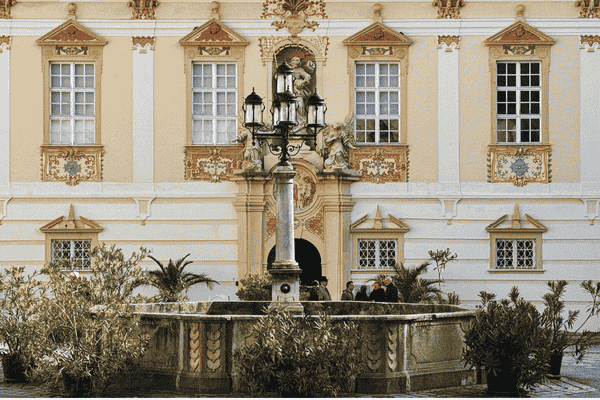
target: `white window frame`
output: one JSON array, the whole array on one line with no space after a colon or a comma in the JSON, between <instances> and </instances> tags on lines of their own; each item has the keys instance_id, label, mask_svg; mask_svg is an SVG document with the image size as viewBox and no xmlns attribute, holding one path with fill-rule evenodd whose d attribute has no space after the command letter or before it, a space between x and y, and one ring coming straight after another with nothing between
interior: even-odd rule
<instances>
[{"instance_id":1,"label":"white window frame","mask_svg":"<svg viewBox=\"0 0 600 400\"><path fill-rule=\"evenodd\" d=\"M389 265L382 266L381 250L381 242L394 242L394 253L392 257L387 257L387 260L392 260L393 264L395 265L398 259L398 238L357 238L357 266L359 270L384 269L384 270L393 269L393 265ZM366 265L362 266L363 259L368 264L370 258L361 255L362 252L367 250L361 248L361 242L374 242L375 246L374 253L374 265L372 266Z\"/></svg>"},{"instance_id":2,"label":"white window frame","mask_svg":"<svg viewBox=\"0 0 600 400\"><path fill-rule=\"evenodd\" d=\"M402 83L401 73L402 67L401 62L383 61L370 61L364 60L355 62L353 82L354 92L355 132L355 136L357 143L374 145L385 144L400 144L402 135L401 117ZM359 65L364 65L366 69L366 64L374 64L375 68L374 83L374 87L363 86L358 86L358 78L362 76L358 74ZM397 69L397 74L387 76L396 78L397 86L381 86L381 82L380 65L387 64L389 72L390 65L395 65ZM397 100L394 102L388 101L388 114L381 114L381 94L385 92L395 92ZM367 101L359 103L358 96L360 92L374 92L374 103L368 102ZM382 120L388 120L388 141L382 141L380 125ZM374 114L366 114L366 108L364 114L359 114L359 104L374 104ZM374 132L375 136L374 141L367 141L367 137L368 133L367 124L369 120L374 121ZM365 136L362 142L359 137L359 121L364 121L365 127L364 132ZM391 121L396 120L396 129L391 130ZM392 132L396 133L397 141L391 141ZM391 105L395 105L397 112L391 113Z\"/></svg>"},{"instance_id":3,"label":"white window frame","mask_svg":"<svg viewBox=\"0 0 600 400\"><path fill-rule=\"evenodd\" d=\"M95 144L96 134L96 108L97 96L96 89L97 85L96 78L96 64L93 62L79 61L75 62L63 61L50 61L49 70L48 94L49 98L48 104L49 110L49 143L52 145L91 145ZM69 87L57 86L53 86L53 77L57 76L52 74L54 65L59 65L62 72L62 65L69 65L70 70L69 77ZM54 140L53 129L53 122L57 121L68 122L69 126L69 141L67 142ZM68 108L68 114L62 114L62 110L58 115L53 113L54 107L58 106L60 108L62 104L67 104L61 102L57 103L52 101L54 100L53 94L58 94L62 98L65 94L69 97ZM83 140L78 140L76 133L76 126L79 121L83 126ZM76 75L76 65L83 65L84 71L84 75ZM82 77L84 85L83 87L76 87L76 77ZM86 140L86 133L91 125L92 136L90 140ZM84 103L76 103L79 92L84 98ZM92 79L92 87L86 87L87 81L86 77ZM86 71L88 66L92 66L93 70L91 75L87 74ZM91 102L87 102L88 98L87 93L93 94L93 98ZM76 114L78 109L78 105L83 108L83 114ZM62 83L62 78L67 76L61 74L57 75ZM91 107L91 115L86 114ZM59 137L63 138L61 133Z\"/></svg>"},{"instance_id":4,"label":"white window frame","mask_svg":"<svg viewBox=\"0 0 600 400\"><path fill-rule=\"evenodd\" d=\"M190 76L191 82L191 123L192 145L230 145L237 136L238 122L237 120L238 108L239 67L236 62L192 61ZM197 65L205 66L210 65L212 69L211 78L211 88L195 87L194 80L203 75L195 75L194 70ZM211 115L204 115L196 112L197 110L195 100L196 95L204 96L207 92L212 96L210 105L211 109ZM194 128L197 123L203 123L200 121L210 121L212 128L212 141L202 140L202 135L199 139L196 134ZM225 93L225 98L230 97L229 94L233 95L233 103L225 103L225 108L232 107L233 111L231 115L226 114L222 116L218 115L218 105L217 101L219 93ZM227 126L227 122L234 122L234 130L230 132L226 128L225 133L227 137L225 140L218 140L218 127L219 121L223 121ZM217 75L218 66L224 65L226 70L225 79L226 86L223 88L218 88L218 79L224 75ZM234 82L234 87L227 87L228 78L232 76L227 74L227 72L229 66L233 66L236 70L233 76Z\"/></svg>"},{"instance_id":5,"label":"white window frame","mask_svg":"<svg viewBox=\"0 0 600 400\"><path fill-rule=\"evenodd\" d=\"M537 61L497 60L496 69L496 144L541 144L543 131L542 126L542 110L543 104L542 95L542 61ZM538 85L534 86L528 86L522 85L521 64L534 64L538 65L538 71L536 75L538 78ZM521 97L526 92L530 93L530 104L537 103L538 113L522 113L521 107L522 103ZM508 96L505 102L498 101L501 92L515 93L515 113L508 113ZM522 141L522 128L524 120L529 120L529 141ZM509 76L515 76L515 86L509 86L506 80L504 87L500 85L500 79L505 76L508 80ZM537 141L531 141L532 131L532 123L533 119L538 121L537 133L538 137ZM509 141L509 125L509 120L515 120L514 132L515 136L515 141ZM515 64L515 74L509 74L508 69L508 64ZM505 74L500 74L499 69L500 64L506 64ZM504 114L499 113L499 108L504 102L506 109ZM538 92L538 100L534 102L531 98L533 92ZM505 141L500 140L500 134L505 134ZM505 129L501 129L501 121L504 121ZM530 83L532 74L529 72Z\"/></svg>"},{"instance_id":6,"label":"white window frame","mask_svg":"<svg viewBox=\"0 0 600 400\"><path fill-rule=\"evenodd\" d=\"M495 239L495 269L502 270L532 270L537 269L536 262L536 247L537 243L535 238L512 238L500 237ZM512 267L500 266L499 263L501 259L498 255L499 249L499 242L501 241L511 243L512 249L509 251L512 251ZM530 255L528 255L523 259L531 261L531 266L519 266L519 251L530 251ZM518 250L518 242L531 242L532 244L529 249Z\"/></svg>"},{"instance_id":7,"label":"white window frame","mask_svg":"<svg viewBox=\"0 0 600 400\"><path fill-rule=\"evenodd\" d=\"M56 238L51 240L51 261L66 260L63 258L57 258L55 253L56 249L55 246L57 242L70 242L70 253L71 257L68 259L74 262L82 260L82 264L80 268L76 268L79 270L89 270L91 267L91 258L92 246L93 244L91 239L76 239ZM87 257L81 258L76 258L75 255L76 250L75 246L75 242L85 242L89 243L87 251Z\"/></svg>"}]
</instances>

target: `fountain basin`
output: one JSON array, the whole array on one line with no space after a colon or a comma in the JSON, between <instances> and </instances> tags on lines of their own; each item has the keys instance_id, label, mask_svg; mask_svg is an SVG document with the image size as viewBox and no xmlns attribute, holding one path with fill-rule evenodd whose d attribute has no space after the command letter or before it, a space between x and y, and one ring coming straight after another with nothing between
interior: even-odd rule
<instances>
[{"instance_id":1,"label":"fountain basin","mask_svg":"<svg viewBox=\"0 0 600 400\"><path fill-rule=\"evenodd\" d=\"M363 372L356 378L354 392L364 394L390 394L476 383L476 372L465 369L461 358L464 345L463 330L473 317L475 312L451 305L356 302L312 302L302 302L306 315L315 315L322 311L335 320L353 321L364 334L365 341L362 347ZM136 304L136 313L142 318L142 331L151 334L150 348L142 359L138 360L136 372L126 379L125 385L209 394L243 393L246 389L241 386L238 371L232 356L233 352L253 340L252 328L271 302L229 301L217 302Z\"/></svg>"}]
</instances>

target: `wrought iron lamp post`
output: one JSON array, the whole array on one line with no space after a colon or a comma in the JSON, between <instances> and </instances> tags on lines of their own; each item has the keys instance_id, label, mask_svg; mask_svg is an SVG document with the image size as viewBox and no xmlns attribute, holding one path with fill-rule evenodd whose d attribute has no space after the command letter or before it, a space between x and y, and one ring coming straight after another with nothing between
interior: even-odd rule
<instances>
[{"instance_id":1,"label":"wrought iron lamp post","mask_svg":"<svg viewBox=\"0 0 600 400\"><path fill-rule=\"evenodd\" d=\"M294 229L293 179L296 174L290 161L290 157L296 155L304 144L314 149L318 132L326 126L325 121L326 106L322 98L316 92L307 100L305 108L308 123L300 129L293 129L298 125L297 116L298 99L294 91L293 69L284 61L276 70L276 94L270 109L273 125L269 126L263 122L264 105L261 97L253 91L246 99L243 107L244 115L244 125L252 134L252 140L267 145L271 153L280 158L272 173L274 182L274 196L277 202L276 229L276 257L270 272L273 278L272 295L273 301L296 313L303 313L303 309L299 301L299 276L301 272L295 259ZM290 143L290 139L297 143Z\"/></svg>"}]
</instances>

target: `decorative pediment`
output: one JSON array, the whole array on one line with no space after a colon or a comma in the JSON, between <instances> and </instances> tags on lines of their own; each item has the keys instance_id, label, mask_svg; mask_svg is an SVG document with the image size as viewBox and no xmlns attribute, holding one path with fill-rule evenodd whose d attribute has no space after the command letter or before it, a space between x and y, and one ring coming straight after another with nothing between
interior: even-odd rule
<instances>
[{"instance_id":1,"label":"decorative pediment","mask_svg":"<svg viewBox=\"0 0 600 400\"><path fill-rule=\"evenodd\" d=\"M79 219L75 219L73 206L71 203L67 217L61 216L40 228L43 233L96 233L100 232L104 229L96 223L79 215Z\"/></svg>"},{"instance_id":2,"label":"decorative pediment","mask_svg":"<svg viewBox=\"0 0 600 400\"><path fill-rule=\"evenodd\" d=\"M180 39L179 43L184 46L200 46L204 45L215 46L247 46L250 42L222 22L215 18L213 18L201 26L194 28L192 32Z\"/></svg>"},{"instance_id":3,"label":"decorative pediment","mask_svg":"<svg viewBox=\"0 0 600 400\"><path fill-rule=\"evenodd\" d=\"M512 218L507 214L501 217L486 227L486 231L491 233L498 232L506 232L539 233L545 232L547 229L544 225L529 215L525 214L526 219L521 219L519 211L518 204L515 204Z\"/></svg>"},{"instance_id":4,"label":"decorative pediment","mask_svg":"<svg viewBox=\"0 0 600 400\"><path fill-rule=\"evenodd\" d=\"M39 45L59 46L72 45L76 44L88 46L92 45L103 46L107 44L107 40L101 37L75 20L74 19L70 19L40 38L35 42Z\"/></svg>"},{"instance_id":5,"label":"decorative pediment","mask_svg":"<svg viewBox=\"0 0 600 400\"><path fill-rule=\"evenodd\" d=\"M554 39L521 20L517 20L516 22L485 40L485 45L515 45L519 44L524 45L551 45L555 43Z\"/></svg>"},{"instance_id":6,"label":"decorative pediment","mask_svg":"<svg viewBox=\"0 0 600 400\"><path fill-rule=\"evenodd\" d=\"M361 217L352 223L350 227L351 232L355 233L368 231L370 232L393 233L405 233L409 231L409 227L401 221L390 214L389 213L387 218L382 218L379 206L378 204L375 216L373 218L369 218L368 214Z\"/></svg>"},{"instance_id":7,"label":"decorative pediment","mask_svg":"<svg viewBox=\"0 0 600 400\"><path fill-rule=\"evenodd\" d=\"M408 46L412 44L412 40L401 33L394 30L379 22L374 22L374 23L342 41L345 46L373 45L374 44L381 45Z\"/></svg>"}]
</instances>

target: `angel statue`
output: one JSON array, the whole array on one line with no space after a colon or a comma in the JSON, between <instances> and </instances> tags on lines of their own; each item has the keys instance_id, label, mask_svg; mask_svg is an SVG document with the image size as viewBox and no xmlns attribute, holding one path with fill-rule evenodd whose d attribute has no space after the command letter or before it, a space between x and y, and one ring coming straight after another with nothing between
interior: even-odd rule
<instances>
[{"instance_id":1,"label":"angel statue","mask_svg":"<svg viewBox=\"0 0 600 400\"><path fill-rule=\"evenodd\" d=\"M342 170L349 169L349 149L357 149L357 145L354 138L353 125L354 127L354 115L352 114L345 119L344 123L336 122L326 128L323 133L325 154L327 158L324 163L325 170Z\"/></svg>"},{"instance_id":2,"label":"angel statue","mask_svg":"<svg viewBox=\"0 0 600 400\"><path fill-rule=\"evenodd\" d=\"M239 143L244 145L244 160L241 165L241 169L248 171L258 171L262 170L262 148L258 140L253 140L246 129L240 129L238 133L238 137L231 142L234 143Z\"/></svg>"}]
</instances>

